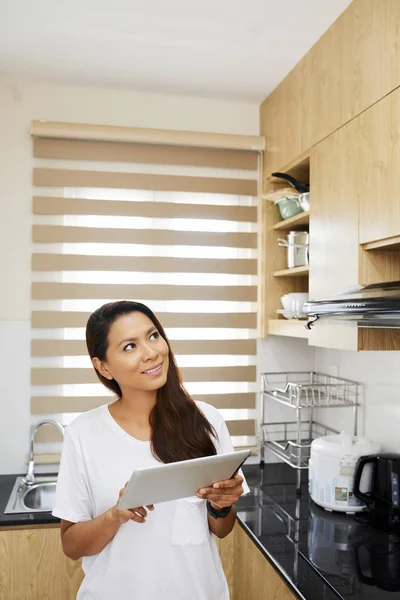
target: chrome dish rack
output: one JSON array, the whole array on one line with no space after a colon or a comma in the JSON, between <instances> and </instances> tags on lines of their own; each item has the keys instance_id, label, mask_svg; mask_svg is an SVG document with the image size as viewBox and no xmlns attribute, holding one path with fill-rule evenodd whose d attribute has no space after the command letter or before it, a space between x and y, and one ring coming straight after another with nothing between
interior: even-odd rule
<instances>
[{"instance_id":1,"label":"chrome dish rack","mask_svg":"<svg viewBox=\"0 0 400 600\"><path fill-rule=\"evenodd\" d=\"M314 418L314 409L352 407L352 434L357 436L357 427L360 390L361 386L357 382L317 372L294 372L274 372L261 374L261 407L260 446L261 468L265 461L265 452L268 450L292 467L297 470L297 489L300 493L301 483L301 470L308 468L308 462L310 455L311 441L317 437L338 433L337 430L317 422ZM296 420L273 422L267 420L267 401L272 401L280 403L293 409L296 413Z\"/></svg>"}]
</instances>

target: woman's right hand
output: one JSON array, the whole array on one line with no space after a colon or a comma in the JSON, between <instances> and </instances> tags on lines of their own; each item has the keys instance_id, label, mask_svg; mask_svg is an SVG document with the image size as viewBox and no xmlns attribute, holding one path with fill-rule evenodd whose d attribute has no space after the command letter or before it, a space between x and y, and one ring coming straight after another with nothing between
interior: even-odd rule
<instances>
[{"instance_id":1,"label":"woman's right hand","mask_svg":"<svg viewBox=\"0 0 400 600\"><path fill-rule=\"evenodd\" d=\"M147 510L142 506L129 509L119 509L118 506L121 500L123 494L129 482L126 482L125 486L120 491L118 500L115 506L110 509L112 518L115 523L120 524L125 524L128 520L132 520L138 523L146 523ZM150 511L154 510L154 505L148 505L147 507Z\"/></svg>"}]
</instances>

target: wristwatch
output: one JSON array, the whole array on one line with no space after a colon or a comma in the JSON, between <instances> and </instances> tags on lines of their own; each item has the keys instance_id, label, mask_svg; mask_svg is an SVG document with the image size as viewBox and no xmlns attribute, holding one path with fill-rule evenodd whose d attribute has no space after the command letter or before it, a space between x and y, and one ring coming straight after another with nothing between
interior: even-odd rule
<instances>
[{"instance_id":1,"label":"wristwatch","mask_svg":"<svg viewBox=\"0 0 400 600\"><path fill-rule=\"evenodd\" d=\"M207 511L212 517L216 519L221 518L225 518L229 513L232 507L233 506L226 507L219 510L213 508L209 500L206 501Z\"/></svg>"}]
</instances>

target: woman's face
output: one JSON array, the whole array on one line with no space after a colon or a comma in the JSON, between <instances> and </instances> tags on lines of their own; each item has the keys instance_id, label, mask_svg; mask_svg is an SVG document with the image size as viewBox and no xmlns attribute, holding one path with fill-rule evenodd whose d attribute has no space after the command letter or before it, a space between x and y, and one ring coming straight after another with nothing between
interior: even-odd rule
<instances>
[{"instance_id":1,"label":"woman's face","mask_svg":"<svg viewBox=\"0 0 400 600\"><path fill-rule=\"evenodd\" d=\"M167 343L161 336L151 320L141 312L132 312L121 316L111 325L108 337L108 349L106 355L106 361L101 362L101 366L94 363L95 367L99 369L100 373L109 379L115 379L122 390L130 389L154 391L160 388L166 383L169 363L169 351Z\"/></svg>"}]
</instances>

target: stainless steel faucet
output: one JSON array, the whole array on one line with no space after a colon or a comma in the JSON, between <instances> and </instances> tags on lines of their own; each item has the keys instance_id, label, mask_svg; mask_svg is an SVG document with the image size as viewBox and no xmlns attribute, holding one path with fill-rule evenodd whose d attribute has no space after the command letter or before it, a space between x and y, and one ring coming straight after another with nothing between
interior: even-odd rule
<instances>
[{"instance_id":1,"label":"stainless steel faucet","mask_svg":"<svg viewBox=\"0 0 400 600\"><path fill-rule=\"evenodd\" d=\"M55 421L50 419L46 419L38 422L32 431L30 441L29 461L28 470L27 474L23 481L26 485L32 485L35 483L34 470L34 460L33 456L34 452L34 440L37 430L43 425L47 424L56 426L60 430L64 438L65 428L61 424Z\"/></svg>"}]
</instances>

